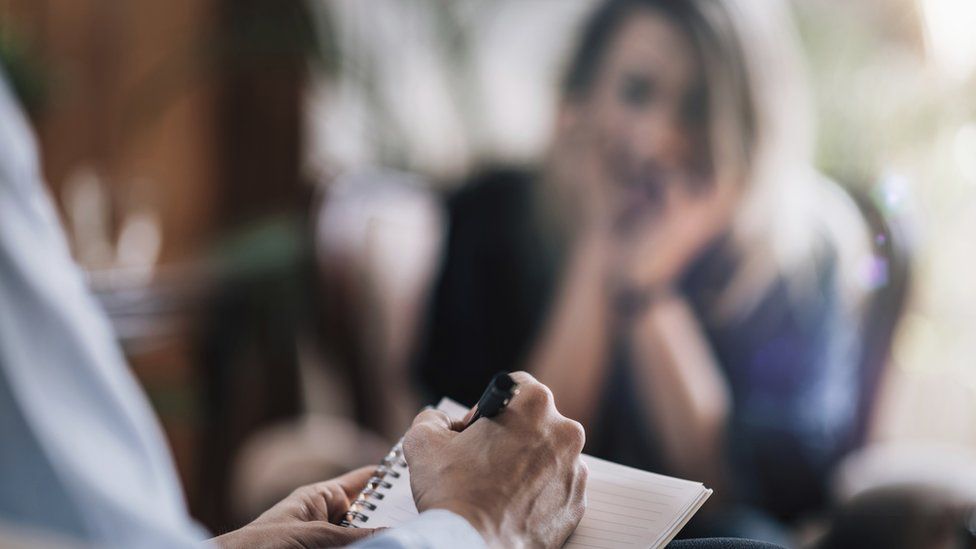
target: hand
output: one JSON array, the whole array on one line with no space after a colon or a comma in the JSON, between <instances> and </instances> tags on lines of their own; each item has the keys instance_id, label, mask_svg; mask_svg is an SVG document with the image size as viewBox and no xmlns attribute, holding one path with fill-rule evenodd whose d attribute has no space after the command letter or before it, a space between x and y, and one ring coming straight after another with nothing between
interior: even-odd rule
<instances>
[{"instance_id":1,"label":"hand","mask_svg":"<svg viewBox=\"0 0 976 549\"><path fill-rule=\"evenodd\" d=\"M519 386L519 391L504 412L494 418L478 420L462 432L457 432L462 422L452 422L444 412L430 410L420 413L405 436L403 446L410 473L412 491L418 510L447 509L467 519L492 547L560 547L584 515L587 471L579 456L586 438L581 425L560 415L555 408L551 392L526 372L512 374Z\"/></svg>"},{"instance_id":2,"label":"hand","mask_svg":"<svg viewBox=\"0 0 976 549\"><path fill-rule=\"evenodd\" d=\"M547 156L543 183L547 188L547 207L553 208L557 217L566 224L565 228L579 236L603 235L609 233L620 208L620 201L614 192L614 185L609 176L603 157L607 155L606 140L601 139L597 133L580 119L580 113L573 109L563 108L558 117L558 127Z\"/></svg>"},{"instance_id":3,"label":"hand","mask_svg":"<svg viewBox=\"0 0 976 549\"><path fill-rule=\"evenodd\" d=\"M727 182L696 189L680 180L673 180L668 184L665 192L663 208L655 215L649 216L633 231L632 236L621 242L619 255L622 265L617 283L633 288L654 290L672 285L690 263L707 245L729 227L738 199L738 189L733 183Z\"/></svg>"},{"instance_id":4,"label":"hand","mask_svg":"<svg viewBox=\"0 0 976 549\"><path fill-rule=\"evenodd\" d=\"M373 473L376 467L364 467L331 480L308 485L297 489L290 495L241 529L217 537L213 540L220 548L254 548L269 549L278 548L346 546L375 533L376 529L348 528L336 525Z\"/></svg>"},{"instance_id":5,"label":"hand","mask_svg":"<svg viewBox=\"0 0 976 549\"><path fill-rule=\"evenodd\" d=\"M624 149L617 147L568 112L561 115L561 130L557 134L547 163L546 184L560 190L570 205L563 208L578 236L577 241L581 247L603 249L593 257L609 257L604 270L610 286L641 290L656 289L670 285L711 241L729 226L739 199L741 185L724 176L706 180L673 166L665 167L650 162L637 166Z\"/></svg>"}]
</instances>

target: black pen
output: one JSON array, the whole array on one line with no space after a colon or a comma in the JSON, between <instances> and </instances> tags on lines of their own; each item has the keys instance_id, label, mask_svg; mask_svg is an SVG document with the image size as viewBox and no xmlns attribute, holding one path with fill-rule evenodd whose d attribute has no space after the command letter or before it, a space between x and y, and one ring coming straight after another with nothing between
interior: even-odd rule
<instances>
[{"instance_id":1,"label":"black pen","mask_svg":"<svg viewBox=\"0 0 976 549\"><path fill-rule=\"evenodd\" d=\"M499 414L509 403L512 397L516 394L518 386L508 373L504 372L500 372L494 376L482 395L477 404L474 414L464 427L465 429L482 417L490 418Z\"/></svg>"}]
</instances>

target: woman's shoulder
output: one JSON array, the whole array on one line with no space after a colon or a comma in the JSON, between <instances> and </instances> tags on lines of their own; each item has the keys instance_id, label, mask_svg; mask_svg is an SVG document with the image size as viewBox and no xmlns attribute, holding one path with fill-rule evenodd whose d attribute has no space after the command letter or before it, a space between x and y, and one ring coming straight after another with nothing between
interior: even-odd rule
<instances>
[{"instance_id":1,"label":"woman's shoulder","mask_svg":"<svg viewBox=\"0 0 976 549\"><path fill-rule=\"evenodd\" d=\"M713 244L690 268L683 281L683 288L691 294L701 312L720 324L739 322L774 310L784 314L806 314L807 310L829 302L850 312L856 312L869 293L864 283L864 266L871 256L870 231L852 195L835 181L817 174L811 183L807 197L811 206L801 213L806 218L802 225L803 237L787 240L797 249L778 254L765 248L770 242L761 240L741 241L730 234Z\"/></svg>"},{"instance_id":2,"label":"woman's shoulder","mask_svg":"<svg viewBox=\"0 0 976 549\"><path fill-rule=\"evenodd\" d=\"M533 183L535 178L529 170L507 167L496 167L477 171L463 180L446 198L451 237L468 242L476 241L496 250L513 248L535 232L535 216Z\"/></svg>"}]
</instances>

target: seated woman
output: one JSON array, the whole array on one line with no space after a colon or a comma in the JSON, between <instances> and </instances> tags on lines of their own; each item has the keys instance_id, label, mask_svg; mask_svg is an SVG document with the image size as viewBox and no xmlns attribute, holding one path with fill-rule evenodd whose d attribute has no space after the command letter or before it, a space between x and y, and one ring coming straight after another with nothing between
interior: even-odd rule
<instances>
[{"instance_id":1,"label":"seated woman","mask_svg":"<svg viewBox=\"0 0 976 549\"><path fill-rule=\"evenodd\" d=\"M432 300L415 372L431 396L447 395L471 403L496 370L525 367L551 387L561 410L587 426L588 452L630 465L702 480L717 489L710 520L699 523L697 533L739 535L784 541L771 518L789 519L822 503L827 473L849 443L856 417L858 296L850 269L868 242L855 206L841 190L812 169L803 83L790 45L788 20L776 4L730 0L608 0L588 18L564 82L551 153L537 171L497 170L472 178L449 202L450 229L443 267Z\"/></svg>"}]
</instances>

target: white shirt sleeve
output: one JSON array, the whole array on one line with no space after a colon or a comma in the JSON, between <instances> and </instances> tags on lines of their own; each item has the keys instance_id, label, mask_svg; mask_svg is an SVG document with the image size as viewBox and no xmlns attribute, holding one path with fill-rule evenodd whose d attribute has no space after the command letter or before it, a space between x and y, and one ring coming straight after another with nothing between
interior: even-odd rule
<instances>
[{"instance_id":1,"label":"white shirt sleeve","mask_svg":"<svg viewBox=\"0 0 976 549\"><path fill-rule=\"evenodd\" d=\"M353 547L360 549L443 549L464 548L477 549L486 547L484 541L478 532L463 518L449 511L443 510L431 510L423 513L413 520L403 525L357 543Z\"/></svg>"},{"instance_id":2,"label":"white shirt sleeve","mask_svg":"<svg viewBox=\"0 0 976 549\"><path fill-rule=\"evenodd\" d=\"M0 520L42 530L100 547L195 547L207 534L189 517L167 446L151 407L128 369L106 317L90 296L79 268L72 261L55 212L43 186L33 137L0 72L0 440Z\"/></svg>"}]
</instances>

